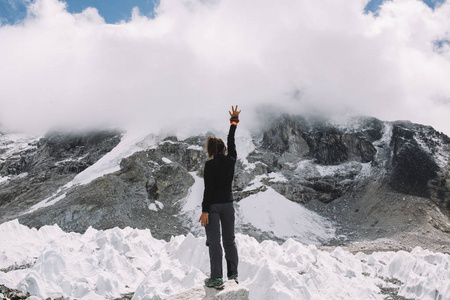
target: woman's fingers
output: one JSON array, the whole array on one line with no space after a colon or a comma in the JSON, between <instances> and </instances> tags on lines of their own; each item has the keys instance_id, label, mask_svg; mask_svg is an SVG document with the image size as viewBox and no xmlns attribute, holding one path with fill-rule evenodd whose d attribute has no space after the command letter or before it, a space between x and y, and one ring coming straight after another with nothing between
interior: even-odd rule
<instances>
[{"instance_id":1,"label":"woman's fingers","mask_svg":"<svg viewBox=\"0 0 450 300\"><path fill-rule=\"evenodd\" d=\"M238 106L237 104L234 108L232 105L232 109L231 113L229 110L229 113L231 117L235 116L239 116L239 115L241 111L237 111L238 107Z\"/></svg>"}]
</instances>

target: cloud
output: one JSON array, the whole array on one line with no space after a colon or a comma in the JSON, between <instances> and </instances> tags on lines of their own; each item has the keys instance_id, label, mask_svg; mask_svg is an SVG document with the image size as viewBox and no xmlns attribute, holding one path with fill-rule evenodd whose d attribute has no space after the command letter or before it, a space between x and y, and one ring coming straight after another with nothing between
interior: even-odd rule
<instances>
[{"instance_id":1,"label":"cloud","mask_svg":"<svg viewBox=\"0 0 450 300\"><path fill-rule=\"evenodd\" d=\"M450 84L450 50L446 41L450 40L450 4L446 2L433 10L418 0L398 0L383 3L377 16L364 13L366 0L320 1L272 0L210 0L162 0L154 18L143 17L135 8L131 21L108 25L94 7L77 14L68 13L64 2L53 0L36 0L29 8L28 16L22 24L0 26L0 123L7 127L25 130L46 130L54 126L138 126L156 130L168 127L221 128L226 121L230 105L239 104L242 109L242 126L253 127L263 122L261 110L276 110L300 113L366 114L387 120L404 119L431 125L450 135Z\"/></svg>"}]
</instances>

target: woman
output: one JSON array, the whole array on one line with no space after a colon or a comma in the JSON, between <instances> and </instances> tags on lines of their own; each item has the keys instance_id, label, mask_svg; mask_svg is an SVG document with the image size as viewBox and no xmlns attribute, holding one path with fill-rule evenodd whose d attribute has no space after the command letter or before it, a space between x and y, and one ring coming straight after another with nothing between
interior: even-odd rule
<instances>
[{"instance_id":1,"label":"woman","mask_svg":"<svg viewBox=\"0 0 450 300\"><path fill-rule=\"evenodd\" d=\"M235 220L232 191L232 184L237 156L234 137L238 122L240 111L237 110L237 106L230 112L230 127L227 141L228 153L226 156L226 148L222 140L213 136L208 137L206 145L207 152L210 159L205 163L204 174L205 190L202 205L202 212L199 222L205 227L207 239L206 244L209 248L211 273L210 278L205 280L205 285L209 287L223 288L222 257L223 254L220 239L222 230L222 239L225 252L225 257L227 264L227 274L228 280L234 280L238 283L238 255L235 242L234 225Z\"/></svg>"}]
</instances>

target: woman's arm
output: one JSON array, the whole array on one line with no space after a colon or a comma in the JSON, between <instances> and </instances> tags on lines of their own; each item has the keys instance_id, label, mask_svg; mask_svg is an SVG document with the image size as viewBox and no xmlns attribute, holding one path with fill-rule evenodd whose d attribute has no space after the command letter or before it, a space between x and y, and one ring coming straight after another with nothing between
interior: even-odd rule
<instances>
[{"instance_id":1,"label":"woman's arm","mask_svg":"<svg viewBox=\"0 0 450 300\"><path fill-rule=\"evenodd\" d=\"M236 105L235 109L232 105L232 111L229 112L230 116L230 123L231 123L227 140L228 155L234 158L235 160L237 157L237 155L235 143L235 133L237 126L239 122L239 115L241 111L239 110L240 111L237 110L238 106Z\"/></svg>"}]
</instances>

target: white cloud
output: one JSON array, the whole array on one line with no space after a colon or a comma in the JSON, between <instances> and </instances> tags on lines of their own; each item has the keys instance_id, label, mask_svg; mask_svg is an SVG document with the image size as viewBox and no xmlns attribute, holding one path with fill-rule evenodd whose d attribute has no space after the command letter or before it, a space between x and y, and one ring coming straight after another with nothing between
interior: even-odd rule
<instances>
[{"instance_id":1,"label":"white cloud","mask_svg":"<svg viewBox=\"0 0 450 300\"><path fill-rule=\"evenodd\" d=\"M7 126L24 129L46 129L57 124L69 126L111 124L122 126L136 124L157 130L167 126L185 126L222 127L227 120L227 111L232 104L239 104L243 111L241 125L250 127L258 121L259 108L271 106L293 112L325 110L340 114L353 113L370 115L389 120L404 119L432 125L450 135L450 83L450 49L445 43L437 52L435 40L450 40L450 4L446 2L433 11L419 0L397 0L386 2L381 6L378 17L363 13L367 0L318 1L310 0L246 0L201 1L197 0L162 0L155 19L147 18L135 10L131 21L113 25L106 24L95 8L90 8L79 14L69 14L64 3L53 0L38 0L29 8L29 16L22 24L0 27L0 122Z\"/></svg>"}]
</instances>

